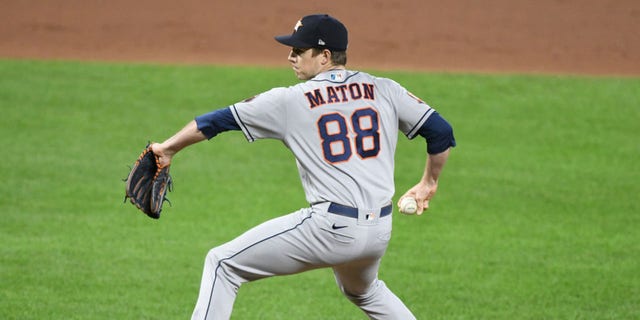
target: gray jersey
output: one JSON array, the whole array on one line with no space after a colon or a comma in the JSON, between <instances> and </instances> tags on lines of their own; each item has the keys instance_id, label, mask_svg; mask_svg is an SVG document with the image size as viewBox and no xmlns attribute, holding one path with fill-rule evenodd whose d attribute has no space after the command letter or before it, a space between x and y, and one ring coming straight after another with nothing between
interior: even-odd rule
<instances>
[{"instance_id":1,"label":"gray jersey","mask_svg":"<svg viewBox=\"0 0 640 320\"><path fill-rule=\"evenodd\" d=\"M393 80L373 76L366 73L346 70L332 70L320 74L308 81L289 87L272 89L255 97L231 106L232 113L249 142L264 138L280 139L296 156L299 173L308 203L331 201L358 208L373 208L388 205L394 193L393 165L398 131L402 132L411 140L434 110Z\"/></svg>"}]
</instances>

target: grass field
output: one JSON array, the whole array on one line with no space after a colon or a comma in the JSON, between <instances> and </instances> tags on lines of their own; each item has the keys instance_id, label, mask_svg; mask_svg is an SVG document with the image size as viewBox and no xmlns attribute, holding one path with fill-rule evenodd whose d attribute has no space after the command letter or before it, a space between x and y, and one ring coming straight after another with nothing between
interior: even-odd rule
<instances>
[{"instance_id":1,"label":"grass field","mask_svg":"<svg viewBox=\"0 0 640 320\"><path fill-rule=\"evenodd\" d=\"M292 156L276 140L248 144L239 132L228 132L179 154L172 167L176 190L169 195L174 206L166 208L160 221L151 220L123 202L123 179L147 140L164 140L196 115L225 106L272 87L296 83L289 69L140 65L0 60L0 138L4 160L0 162L0 215L0 319L187 319L197 296L204 254L212 247L225 242L256 223L306 206ZM430 212L423 217L394 216L394 236L379 274L420 319L640 319L640 165L640 79L558 77L548 76L427 74L394 72L371 72L393 78L436 108L454 125L458 146L451 155ZM363 319L364 315L340 295L329 269L260 281L242 286L232 319ZM424 163L424 141L401 139L397 152L396 185L399 195L419 179Z\"/></svg>"}]
</instances>

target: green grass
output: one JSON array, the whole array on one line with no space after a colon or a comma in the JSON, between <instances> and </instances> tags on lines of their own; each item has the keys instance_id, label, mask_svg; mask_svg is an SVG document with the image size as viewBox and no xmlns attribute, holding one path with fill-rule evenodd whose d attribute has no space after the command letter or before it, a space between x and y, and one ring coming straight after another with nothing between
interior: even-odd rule
<instances>
[{"instance_id":1,"label":"green grass","mask_svg":"<svg viewBox=\"0 0 640 320\"><path fill-rule=\"evenodd\" d=\"M169 195L174 206L166 208L158 222L147 218L123 201L123 179L147 140L163 140L197 115L225 106L271 88L296 83L290 70L225 67L133 65L0 60L0 138L4 160L0 162L0 216L0 319L188 319L198 292L202 264L206 252L259 222L306 206L292 156L276 140L248 144L239 132L228 132L179 154L172 167L176 190ZM379 275L421 319L640 319L640 207L637 201L640 190L640 79L497 75L426 74L373 71L379 75L392 77L440 111L454 125L458 146L453 151L429 213L421 217L395 216L393 238ZM364 315L340 295L330 270L319 270L299 275L262 280L241 287L233 319L363 319ZM416 183L424 165L424 141L400 139L396 167L397 195Z\"/></svg>"}]
</instances>

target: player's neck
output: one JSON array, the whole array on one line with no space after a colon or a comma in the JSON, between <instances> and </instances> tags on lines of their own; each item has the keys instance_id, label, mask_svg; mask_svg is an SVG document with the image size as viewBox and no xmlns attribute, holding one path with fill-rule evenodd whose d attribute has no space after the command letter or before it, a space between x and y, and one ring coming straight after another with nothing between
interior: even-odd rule
<instances>
[{"instance_id":1,"label":"player's neck","mask_svg":"<svg viewBox=\"0 0 640 320\"><path fill-rule=\"evenodd\" d=\"M320 72L323 73L321 72L333 71L340 70L344 70L346 69L344 65L329 65Z\"/></svg>"}]
</instances>

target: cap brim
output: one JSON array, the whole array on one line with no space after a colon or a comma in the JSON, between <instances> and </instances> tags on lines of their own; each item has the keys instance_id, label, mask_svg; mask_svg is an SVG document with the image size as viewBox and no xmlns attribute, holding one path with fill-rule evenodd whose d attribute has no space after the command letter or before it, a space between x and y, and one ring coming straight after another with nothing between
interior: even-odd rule
<instances>
[{"instance_id":1,"label":"cap brim","mask_svg":"<svg viewBox=\"0 0 640 320\"><path fill-rule=\"evenodd\" d=\"M287 46L298 48L309 48L313 47L313 46L298 39L297 39L292 35L284 35L280 36L276 36L274 37L276 41Z\"/></svg>"}]
</instances>

